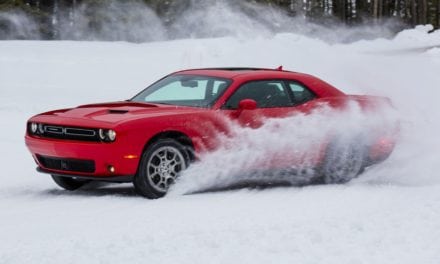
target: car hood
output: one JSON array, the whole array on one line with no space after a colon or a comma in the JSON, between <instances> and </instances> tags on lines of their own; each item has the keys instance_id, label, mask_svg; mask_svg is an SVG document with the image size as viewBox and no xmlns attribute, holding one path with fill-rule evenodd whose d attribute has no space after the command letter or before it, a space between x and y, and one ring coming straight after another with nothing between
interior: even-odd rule
<instances>
[{"instance_id":1,"label":"car hood","mask_svg":"<svg viewBox=\"0 0 440 264\"><path fill-rule=\"evenodd\" d=\"M54 111L43 114L44 115L50 115L62 119L85 119L93 121L112 123L119 123L124 121L128 121L140 118L175 115L182 114L189 114L202 111L207 109L199 108L158 104L141 103L124 101L126 102L116 102L96 104L84 105L73 108Z\"/></svg>"}]
</instances>

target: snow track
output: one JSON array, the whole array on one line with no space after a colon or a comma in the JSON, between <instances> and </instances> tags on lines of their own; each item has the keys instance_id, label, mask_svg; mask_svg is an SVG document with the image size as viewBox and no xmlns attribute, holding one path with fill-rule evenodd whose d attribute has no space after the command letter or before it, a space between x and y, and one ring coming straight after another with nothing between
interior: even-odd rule
<instances>
[{"instance_id":1,"label":"snow track","mask_svg":"<svg viewBox=\"0 0 440 264\"><path fill-rule=\"evenodd\" d=\"M367 263L440 263L440 175L437 170L440 154L439 88L440 74L440 31L428 34L428 26L402 32L393 40L379 40L333 45L296 34L279 34L272 37L249 40L229 38L159 42L145 44L81 42L0 41L0 165L2 169L0 191L0 263L143 263L147 262L164 263ZM34 163L23 143L26 119L37 112L94 102L126 99L156 79L172 71L192 67L244 66L275 67L282 64L285 69L311 73L350 93L375 94L392 98L402 120L402 131L399 145L389 160L369 170L360 178L346 185L250 189L190 195L175 195L152 201L135 196L130 185L97 185L72 193L58 189L48 176L36 173ZM398 50L408 50L431 46L414 52L392 52ZM208 166L207 171L216 173Z\"/></svg>"}]
</instances>

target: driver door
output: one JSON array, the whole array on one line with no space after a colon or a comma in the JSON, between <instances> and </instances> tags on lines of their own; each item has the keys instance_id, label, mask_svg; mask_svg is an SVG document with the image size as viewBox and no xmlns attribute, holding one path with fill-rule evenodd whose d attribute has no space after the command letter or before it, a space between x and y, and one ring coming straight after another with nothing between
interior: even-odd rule
<instances>
[{"instance_id":1,"label":"driver door","mask_svg":"<svg viewBox=\"0 0 440 264\"><path fill-rule=\"evenodd\" d=\"M233 119L237 120L241 125L256 128L260 127L263 123L265 118L281 118L290 115L295 109L291 96L283 80L264 80L260 81L254 81L246 83L239 87L232 96L228 99L223 107L224 110L229 110L228 115ZM257 105L254 110L239 109L240 100L241 101L245 99L250 99L255 101Z\"/></svg>"}]
</instances>

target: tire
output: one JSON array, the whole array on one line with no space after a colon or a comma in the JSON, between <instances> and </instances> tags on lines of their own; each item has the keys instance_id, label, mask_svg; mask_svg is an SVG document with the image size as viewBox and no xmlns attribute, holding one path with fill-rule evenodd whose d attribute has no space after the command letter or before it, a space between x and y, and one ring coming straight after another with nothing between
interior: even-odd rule
<instances>
[{"instance_id":1,"label":"tire","mask_svg":"<svg viewBox=\"0 0 440 264\"><path fill-rule=\"evenodd\" d=\"M180 172L188 167L190 160L190 150L175 140L171 139L160 139L149 146L144 152L141 159L138 170L133 182L136 192L145 197L151 199L155 199L163 197L167 192L170 185L174 183Z\"/></svg>"},{"instance_id":2,"label":"tire","mask_svg":"<svg viewBox=\"0 0 440 264\"><path fill-rule=\"evenodd\" d=\"M363 172L365 167L366 151L364 145L355 141L346 141L338 140L328 146L326 156L320 171L322 182L326 184L340 184L348 182Z\"/></svg>"},{"instance_id":3,"label":"tire","mask_svg":"<svg viewBox=\"0 0 440 264\"><path fill-rule=\"evenodd\" d=\"M55 183L60 187L66 190L72 191L76 190L80 188L91 181L88 180L86 180L76 179L71 177L67 177L55 175L51 175Z\"/></svg>"}]
</instances>

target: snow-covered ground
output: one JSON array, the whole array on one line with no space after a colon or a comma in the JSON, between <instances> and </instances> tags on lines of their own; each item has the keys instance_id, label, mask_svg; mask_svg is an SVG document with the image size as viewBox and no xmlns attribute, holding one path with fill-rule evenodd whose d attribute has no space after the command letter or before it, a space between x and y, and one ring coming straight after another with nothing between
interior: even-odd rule
<instances>
[{"instance_id":1,"label":"snow-covered ground","mask_svg":"<svg viewBox=\"0 0 440 264\"><path fill-rule=\"evenodd\" d=\"M330 44L303 36L289 33L254 39L227 38L188 40L134 44L129 43L5 41L0 42L0 180L0 263L283 263L440 263L440 174L436 166L440 163L440 30L429 34L427 26L401 32L392 40L379 39L348 44ZM100 101L127 99L153 81L172 71L195 67L239 66L275 67L280 65L286 69L314 74L349 93L384 95L392 98L402 120L401 141L389 160L369 170L360 178L341 186L284 187L260 190L250 189L189 195L171 195L163 199L151 201L136 196L130 185L96 185L74 193L58 189L48 176L36 173L34 163L23 142L26 121L31 115L47 110Z\"/></svg>"}]
</instances>

